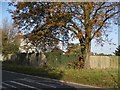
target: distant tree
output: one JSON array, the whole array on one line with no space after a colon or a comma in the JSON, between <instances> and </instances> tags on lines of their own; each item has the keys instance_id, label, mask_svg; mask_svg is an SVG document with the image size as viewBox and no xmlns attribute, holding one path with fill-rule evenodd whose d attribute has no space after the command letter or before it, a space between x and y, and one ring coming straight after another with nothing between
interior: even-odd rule
<instances>
[{"instance_id":1,"label":"distant tree","mask_svg":"<svg viewBox=\"0 0 120 90\"><path fill-rule=\"evenodd\" d=\"M53 41L57 39L57 40L61 40L66 43L69 43L69 41L72 37L73 41L74 39L78 39L79 40L80 48L81 48L80 51L81 52L83 57L84 57L84 66L85 68L89 68L90 66L90 57L91 45L91 41L95 38L97 42L103 46L103 42L106 41L108 41L108 39L104 38L104 36L108 37L108 34L105 32L107 31L106 29L111 23L110 19L114 17L113 21L114 20L116 21L115 19L119 11L118 10L119 3L115 2L84 2L74 3L70 2L68 3L62 2L58 3L48 2L20 2L16 3L12 3L12 5L16 7L16 10L12 11L11 11L14 21L20 28L21 29L27 31L25 32L29 32L33 27L32 32L32 36L29 36L33 39L30 39L34 42L36 42L36 40L40 43L44 44L38 46L43 46L47 44L52 46L53 45L54 45Z\"/></svg>"},{"instance_id":2,"label":"distant tree","mask_svg":"<svg viewBox=\"0 0 120 90\"><path fill-rule=\"evenodd\" d=\"M92 52L91 51L91 55L94 55L96 53Z\"/></svg>"},{"instance_id":3,"label":"distant tree","mask_svg":"<svg viewBox=\"0 0 120 90\"><path fill-rule=\"evenodd\" d=\"M98 56L106 56L108 54L100 53L98 54L96 55Z\"/></svg>"},{"instance_id":4,"label":"distant tree","mask_svg":"<svg viewBox=\"0 0 120 90\"><path fill-rule=\"evenodd\" d=\"M108 54L101 53L97 54L94 55L98 56L112 56L112 54Z\"/></svg>"},{"instance_id":5,"label":"distant tree","mask_svg":"<svg viewBox=\"0 0 120 90\"><path fill-rule=\"evenodd\" d=\"M107 56L112 56L112 54L107 54Z\"/></svg>"},{"instance_id":6,"label":"distant tree","mask_svg":"<svg viewBox=\"0 0 120 90\"><path fill-rule=\"evenodd\" d=\"M15 40L15 36L17 32L15 28L14 29L12 25L9 25L9 24L6 18L5 20L4 18L3 22L2 33L2 53L5 57L9 54L13 54L18 52L19 48L19 44L17 40L16 38Z\"/></svg>"},{"instance_id":7,"label":"distant tree","mask_svg":"<svg viewBox=\"0 0 120 90\"><path fill-rule=\"evenodd\" d=\"M116 49L114 53L116 56L120 56L120 44Z\"/></svg>"}]
</instances>

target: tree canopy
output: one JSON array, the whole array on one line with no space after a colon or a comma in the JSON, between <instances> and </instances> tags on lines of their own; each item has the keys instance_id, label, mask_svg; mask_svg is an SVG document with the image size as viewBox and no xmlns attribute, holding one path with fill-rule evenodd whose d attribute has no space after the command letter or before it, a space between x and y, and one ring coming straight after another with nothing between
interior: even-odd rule
<instances>
[{"instance_id":1,"label":"tree canopy","mask_svg":"<svg viewBox=\"0 0 120 90\"><path fill-rule=\"evenodd\" d=\"M120 44L116 49L114 53L116 56L120 56Z\"/></svg>"},{"instance_id":2,"label":"tree canopy","mask_svg":"<svg viewBox=\"0 0 120 90\"><path fill-rule=\"evenodd\" d=\"M68 49L66 53L68 55L80 55L80 44L76 44L72 43L68 45Z\"/></svg>"},{"instance_id":3,"label":"tree canopy","mask_svg":"<svg viewBox=\"0 0 120 90\"><path fill-rule=\"evenodd\" d=\"M107 31L106 29L109 25L111 22L112 17L114 21L116 21L117 13L119 13L118 8L119 3L115 2L69 2L23 2L19 2L15 3L12 3L10 4L16 7L16 10L12 11L10 11L12 14L13 19L17 26L19 26L20 29L26 31L27 33L31 31L33 36L30 36L33 40L34 43L37 37L37 41L38 41L45 44L44 45L48 44L49 45L53 45L56 43L52 43L56 40L58 41L58 40L62 41L66 46L69 42L69 40L79 39L80 47L82 47L80 51L82 54L84 58L85 62L85 67L89 67L89 58L90 54L91 42L92 39L96 39L99 44L105 41L109 41L107 37L108 37ZM84 49L84 50L82 49L83 47Z\"/></svg>"},{"instance_id":4,"label":"tree canopy","mask_svg":"<svg viewBox=\"0 0 120 90\"><path fill-rule=\"evenodd\" d=\"M3 22L3 28L1 28L2 30L2 53L5 57L9 54L14 54L18 52L19 50L19 44L17 39L15 38L17 30L16 32L15 28L13 28L13 26L8 24L8 23L7 19L4 19Z\"/></svg>"}]
</instances>

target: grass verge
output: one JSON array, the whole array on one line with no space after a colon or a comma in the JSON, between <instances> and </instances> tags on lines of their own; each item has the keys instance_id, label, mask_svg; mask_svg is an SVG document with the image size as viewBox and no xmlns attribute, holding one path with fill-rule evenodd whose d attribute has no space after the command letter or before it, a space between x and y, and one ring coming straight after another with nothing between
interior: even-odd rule
<instances>
[{"instance_id":1,"label":"grass verge","mask_svg":"<svg viewBox=\"0 0 120 90\"><path fill-rule=\"evenodd\" d=\"M2 65L2 69L5 70L7 70L17 72L33 75L45 77L61 80L73 82L83 84L96 86L100 87L109 88L118 88L117 81L118 83L118 73L117 69L78 69L80 70L76 69L70 69L62 67L53 68L51 67L38 68L34 67L21 65L17 65L13 63L3 63Z\"/></svg>"}]
</instances>

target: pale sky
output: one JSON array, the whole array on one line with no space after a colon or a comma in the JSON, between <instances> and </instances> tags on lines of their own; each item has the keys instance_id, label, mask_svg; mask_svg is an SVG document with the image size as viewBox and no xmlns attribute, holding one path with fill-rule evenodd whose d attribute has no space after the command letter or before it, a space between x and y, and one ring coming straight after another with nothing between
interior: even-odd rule
<instances>
[{"instance_id":1,"label":"pale sky","mask_svg":"<svg viewBox=\"0 0 120 90\"><path fill-rule=\"evenodd\" d=\"M111 29L114 31L110 33L109 34L109 38L113 39L112 42L113 42L117 45L110 45L106 43L105 43L103 47L99 46L101 45L96 45L93 39L91 49L91 51L95 53L102 53L109 54L113 54L113 53L118 45L118 26L113 24L111 24L110 28L107 28L108 30ZM7 10L9 8L7 2L0 2L0 27L2 25L2 21L4 18L8 18L9 23L12 23L12 20L10 15ZM77 43L79 41L76 40L73 42ZM120 40L120 37L119 38Z\"/></svg>"}]
</instances>

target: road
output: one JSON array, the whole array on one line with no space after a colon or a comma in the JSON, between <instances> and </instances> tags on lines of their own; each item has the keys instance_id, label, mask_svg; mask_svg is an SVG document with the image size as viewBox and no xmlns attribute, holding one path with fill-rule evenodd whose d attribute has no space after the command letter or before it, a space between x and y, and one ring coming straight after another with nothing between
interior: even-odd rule
<instances>
[{"instance_id":1,"label":"road","mask_svg":"<svg viewBox=\"0 0 120 90\"><path fill-rule=\"evenodd\" d=\"M28 88L36 90L41 90L50 88L54 89L52 88L62 88L60 89L67 88L73 90L77 90L81 88L91 88L89 87L83 86L70 84L66 83L51 79L44 78L36 76L29 75L25 74L18 73L7 71L2 70L2 89L5 90L13 90L14 88L18 90L25 90L27 89L25 88L30 89Z\"/></svg>"}]
</instances>

